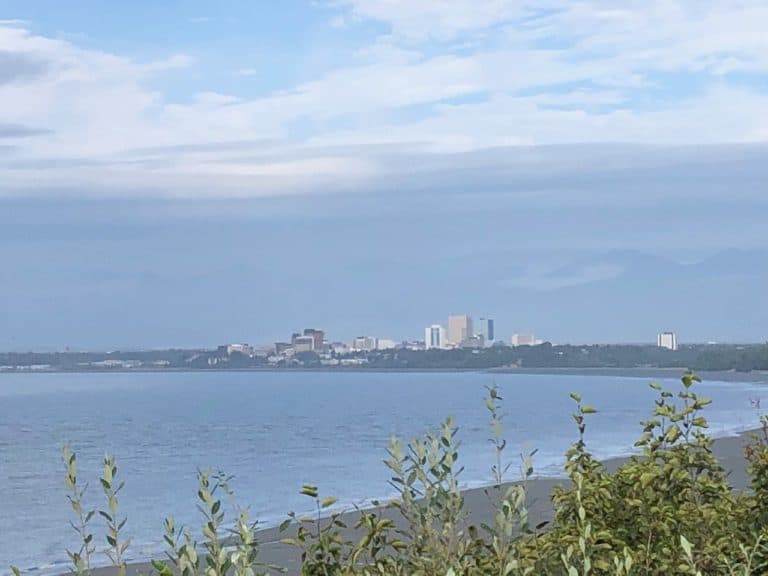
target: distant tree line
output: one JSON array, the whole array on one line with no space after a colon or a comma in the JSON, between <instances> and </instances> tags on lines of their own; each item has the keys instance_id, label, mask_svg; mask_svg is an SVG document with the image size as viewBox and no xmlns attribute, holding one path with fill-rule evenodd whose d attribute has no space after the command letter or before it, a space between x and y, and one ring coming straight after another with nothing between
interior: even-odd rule
<instances>
[{"instance_id":1,"label":"distant tree line","mask_svg":"<svg viewBox=\"0 0 768 576\"><path fill-rule=\"evenodd\" d=\"M508 367L515 368L686 368L704 371L716 371L733 370L739 371L768 370L768 345L691 345L672 351L653 346L633 345L592 345L588 346L554 345L546 343L537 346L495 347L477 350L463 349L414 351L401 349L377 352L368 356L369 366L373 368L406 369L482 369Z\"/></svg>"},{"instance_id":2,"label":"distant tree line","mask_svg":"<svg viewBox=\"0 0 768 576\"><path fill-rule=\"evenodd\" d=\"M536 346L498 346L482 349L424 350L395 349L369 352L358 352L347 356L367 359L364 368L384 370L423 370L456 369L477 370L499 368L544 369L593 368L687 368L700 371L741 371L768 370L768 344L687 345L672 351L649 345L555 345L546 343ZM0 369L46 366L53 370L73 371L116 369L253 369L270 367L321 368L320 357L312 351L295 355L291 362L269 365L265 357L252 357L238 353L223 357L215 350L172 350L95 352L17 353L0 353Z\"/></svg>"}]
</instances>

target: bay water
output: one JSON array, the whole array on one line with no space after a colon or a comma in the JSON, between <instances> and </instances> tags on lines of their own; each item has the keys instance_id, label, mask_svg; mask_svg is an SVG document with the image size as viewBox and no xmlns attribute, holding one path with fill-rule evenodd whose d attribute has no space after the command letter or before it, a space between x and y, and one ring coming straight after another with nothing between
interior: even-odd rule
<instances>
[{"instance_id":1,"label":"bay water","mask_svg":"<svg viewBox=\"0 0 768 576\"><path fill-rule=\"evenodd\" d=\"M162 553L163 518L170 516L197 531L200 520L196 511L196 470L210 468L231 474L238 505L251 507L251 515L267 526L281 522L289 511L304 512L312 503L298 493L305 482L319 486L322 495L336 496L342 508L391 495L388 470L382 463L391 434L408 439L438 427L446 416L455 416L462 445L459 458L466 488L490 484L494 456L484 401L485 387L497 384L504 399L506 452L516 472L520 453L535 449L535 474L545 476L560 476L566 450L576 437L569 393L575 391L600 411L587 422L587 446L600 458L627 455L641 432L639 422L649 416L655 396L648 379L610 376L461 373L328 372L231 372L0 374L0 574L5 574L10 563L39 574L66 572L66 549L77 550L77 537L68 525L72 514L66 498L61 448L68 444L78 455L81 480L91 483L85 500L95 507L103 505L98 479L104 452L117 456L120 476L126 483L119 502L128 519L124 532L133 540L127 557L142 560ZM768 387L760 383L704 382L695 389L715 402L705 410L713 436L730 435L758 426L758 413L750 404L757 399L768 405ZM101 550L104 540L99 516L92 520ZM661 384L676 392L681 387L677 380L661 380Z\"/></svg>"}]
</instances>

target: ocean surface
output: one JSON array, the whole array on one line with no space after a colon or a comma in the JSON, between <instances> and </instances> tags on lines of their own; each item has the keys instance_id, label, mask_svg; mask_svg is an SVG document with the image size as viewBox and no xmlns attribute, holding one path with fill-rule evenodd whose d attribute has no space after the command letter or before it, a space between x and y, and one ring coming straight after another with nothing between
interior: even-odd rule
<instances>
[{"instance_id":1,"label":"ocean surface","mask_svg":"<svg viewBox=\"0 0 768 576\"><path fill-rule=\"evenodd\" d=\"M558 476L565 451L576 435L569 392L577 391L600 412L588 420L587 446L601 458L628 454L640 433L639 421L649 416L655 394L645 378L473 373L195 372L189 373L55 374L0 374L0 575L10 563L42 575L66 570L66 548L76 549L76 536L69 526L70 511L65 492L61 448L68 443L78 454L81 479L91 482L87 500L95 506L103 505L98 478L105 451L118 457L119 475L127 482L119 502L128 519L124 532L133 540L128 556L139 560L162 552L163 518L171 514L181 524L197 528L200 522L195 508L196 470L204 468L220 469L232 475L237 501L267 526L281 522L288 511L308 511L308 499L298 494L303 483L318 484L322 495L335 495L343 507L391 495L388 472L382 462L391 434L409 438L437 427L447 415L455 416L461 441L460 462L466 467L462 477L467 487L490 483L494 458L483 400L486 385L498 384L503 397L508 457L517 464L521 451L536 449L535 466L537 475ZM749 401L760 400L768 407L768 386L753 383L707 382L697 386L698 393L715 399L705 412L714 436L730 435L758 425L758 414ZM93 521L101 550L103 533L98 515ZM660 381L675 392L681 387L676 380Z\"/></svg>"}]
</instances>

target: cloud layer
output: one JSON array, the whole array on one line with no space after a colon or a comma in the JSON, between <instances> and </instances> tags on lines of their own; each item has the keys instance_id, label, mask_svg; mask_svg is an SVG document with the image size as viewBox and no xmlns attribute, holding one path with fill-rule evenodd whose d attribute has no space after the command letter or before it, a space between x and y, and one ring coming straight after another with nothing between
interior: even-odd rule
<instances>
[{"instance_id":1,"label":"cloud layer","mask_svg":"<svg viewBox=\"0 0 768 576\"><path fill-rule=\"evenodd\" d=\"M212 85L186 94L170 88L174 78L207 74L201 62L169 46L166 54L150 60L79 45L74 41L37 33L25 22L0 21L0 135L3 147L4 195L64 193L194 196L249 196L361 189L392 175L409 174L409 166L442 155L497 147L620 142L657 146L763 142L768 140L768 39L762 26L768 19L768 6L758 0L729 3L696 0L596 2L469 0L407 2L403 0L334 0L321 7L333 17L316 23L342 38L356 33L356 44L345 63L295 82L290 88L250 90ZM236 54L220 53L207 55L220 62L233 62L232 77L270 76L270 72L237 62Z\"/></svg>"}]
</instances>

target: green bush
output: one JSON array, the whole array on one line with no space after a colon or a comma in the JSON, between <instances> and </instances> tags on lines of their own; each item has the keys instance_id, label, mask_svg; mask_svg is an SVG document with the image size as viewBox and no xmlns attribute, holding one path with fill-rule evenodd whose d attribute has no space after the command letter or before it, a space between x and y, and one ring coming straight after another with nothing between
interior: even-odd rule
<instances>
[{"instance_id":1,"label":"green bush","mask_svg":"<svg viewBox=\"0 0 768 576\"><path fill-rule=\"evenodd\" d=\"M510 464L506 461L501 406L497 388L489 388L485 403L490 415L495 462L492 468L495 484L484 491L496 510L492 524L471 526L459 482L461 471L456 427L449 417L439 430L407 443L393 437L386 460L398 498L370 510L357 510L355 525L348 527L345 514L327 512L337 501L331 497L320 498L318 487L305 485L300 492L313 500L317 513L311 518L291 513L280 529L286 533L285 542L298 548L305 576L521 576L525 575L586 576L668 575L672 574L745 576L768 573L768 420L762 418L763 430L752 438L746 453L751 484L748 491L734 493L714 453L702 410L711 402L693 392L699 377L687 372L682 378L683 390L675 395L653 384L658 394L650 419L642 423L642 434L636 445L643 451L610 472L588 451L586 441L587 418L597 411L574 394L577 439L566 454L565 472L569 481L557 488L552 496L555 512L551 525L529 526L526 483L533 471L531 453L522 460L522 483L505 483ZM200 471L198 496L203 541L199 545L189 529L176 527L172 517L164 521L168 560L151 563L157 575L253 576L279 573L281 569L259 563L255 524L250 522L247 510L237 509L235 528L226 532L221 493L232 496L227 475ZM66 483L81 547L70 554L73 574L90 575L96 548L89 528L95 512L84 507L85 491L78 482L76 455L65 448ZM107 556L121 575L125 573L124 553L128 544L120 535L126 520L119 520L117 495L123 485L116 483L117 467L113 459L105 458L101 484L108 507L98 513L107 524Z\"/></svg>"}]
</instances>

